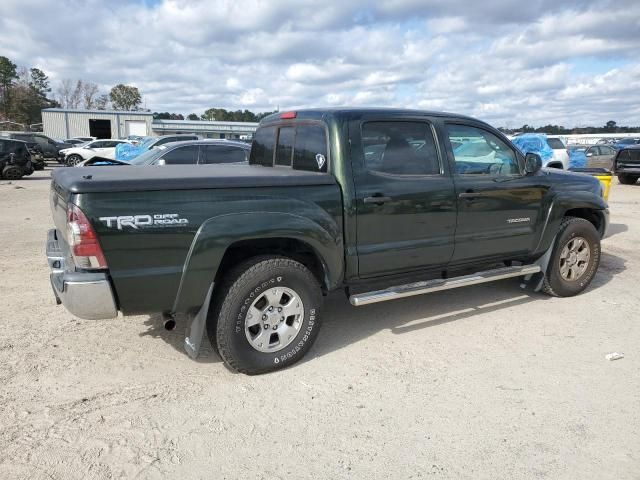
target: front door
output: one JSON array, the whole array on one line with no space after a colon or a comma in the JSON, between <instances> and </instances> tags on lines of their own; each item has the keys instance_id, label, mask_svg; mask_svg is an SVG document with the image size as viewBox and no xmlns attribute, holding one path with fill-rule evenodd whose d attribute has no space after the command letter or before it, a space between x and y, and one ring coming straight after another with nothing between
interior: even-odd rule
<instances>
[{"instance_id":1,"label":"front door","mask_svg":"<svg viewBox=\"0 0 640 480\"><path fill-rule=\"evenodd\" d=\"M434 127L427 120L403 121L372 121L352 122L351 130L352 163L356 195L358 271L361 278L400 273L446 265L452 256L456 215L453 183L440 152Z\"/></svg>"},{"instance_id":2,"label":"front door","mask_svg":"<svg viewBox=\"0 0 640 480\"><path fill-rule=\"evenodd\" d=\"M458 213L455 240L455 249L451 263L465 263L494 258L507 258L525 255L533 250L538 239L536 235L544 221L543 204L548 188L543 175L525 175L523 169L523 159L510 144L483 126L469 124L445 123L450 161L454 174Z\"/></svg>"}]
</instances>

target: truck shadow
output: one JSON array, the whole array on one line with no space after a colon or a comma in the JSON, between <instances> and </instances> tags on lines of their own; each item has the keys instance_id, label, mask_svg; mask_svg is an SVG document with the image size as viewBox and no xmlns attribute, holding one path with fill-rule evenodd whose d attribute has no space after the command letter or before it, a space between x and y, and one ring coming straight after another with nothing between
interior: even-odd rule
<instances>
[{"instance_id":1,"label":"truck shadow","mask_svg":"<svg viewBox=\"0 0 640 480\"><path fill-rule=\"evenodd\" d=\"M476 315L490 313L517 307L517 311L513 313L513 321L520 321L525 318L526 310L520 307L532 302L548 301L552 298L544 294L521 289L517 279L508 279L502 281L440 292L360 307L352 307L345 295L337 292L326 298L323 314L323 323L319 337L306 360L325 355L366 338L381 330L388 329L393 333L398 335L412 332L470 318ZM625 270L625 260L617 256L603 252L600 267L596 276L587 291L599 288L606 284L616 275Z\"/></svg>"},{"instance_id":2,"label":"truck shadow","mask_svg":"<svg viewBox=\"0 0 640 480\"><path fill-rule=\"evenodd\" d=\"M617 234L626 232L628 231L628 227L626 224L612 223L608 227L606 235L603 239L607 239Z\"/></svg>"},{"instance_id":3,"label":"truck shadow","mask_svg":"<svg viewBox=\"0 0 640 480\"><path fill-rule=\"evenodd\" d=\"M317 341L302 362L325 355L362 340L384 329L390 329L392 333L399 335L470 318L478 314L495 312L536 302L546 301L552 298L545 294L533 292L519 288L519 279L509 279L501 281L445 291L360 307L352 307L342 291L335 292L325 298L322 327ZM186 356L183 344L187 323L185 318L177 318L175 330L170 331L164 330L161 315L151 315L144 323L149 329L139 335L163 340ZM605 286L613 277L626 270L624 258L603 252L600 267L596 276L587 291ZM197 363L216 363L222 361L211 346L205 333ZM514 321L521 321L524 317L520 308L514 315Z\"/></svg>"}]
</instances>

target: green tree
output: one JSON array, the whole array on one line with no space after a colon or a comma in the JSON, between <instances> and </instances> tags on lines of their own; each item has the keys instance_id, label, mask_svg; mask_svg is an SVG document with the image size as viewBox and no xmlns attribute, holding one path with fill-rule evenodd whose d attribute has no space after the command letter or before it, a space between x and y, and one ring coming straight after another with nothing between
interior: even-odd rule
<instances>
[{"instance_id":1,"label":"green tree","mask_svg":"<svg viewBox=\"0 0 640 480\"><path fill-rule=\"evenodd\" d=\"M15 80L18 80L17 67L11 60L4 56L0 56L0 97L1 95L3 113L5 120L8 116L11 105L11 95Z\"/></svg>"},{"instance_id":2,"label":"green tree","mask_svg":"<svg viewBox=\"0 0 640 480\"><path fill-rule=\"evenodd\" d=\"M187 116L187 120L190 120L195 121L200 120L200 118L197 114L193 113L192 113Z\"/></svg>"},{"instance_id":3,"label":"green tree","mask_svg":"<svg viewBox=\"0 0 640 480\"><path fill-rule=\"evenodd\" d=\"M118 84L112 88L109 95L112 105L115 110L125 110L129 111L138 109L142 102L142 97L137 87L124 85L125 84Z\"/></svg>"}]
</instances>

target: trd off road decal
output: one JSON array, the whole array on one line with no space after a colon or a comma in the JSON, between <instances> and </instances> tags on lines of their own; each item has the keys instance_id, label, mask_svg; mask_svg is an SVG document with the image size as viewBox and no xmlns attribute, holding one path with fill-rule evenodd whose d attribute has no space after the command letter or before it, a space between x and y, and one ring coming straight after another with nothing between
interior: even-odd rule
<instances>
[{"instance_id":1,"label":"trd off road decal","mask_svg":"<svg viewBox=\"0 0 640 480\"><path fill-rule=\"evenodd\" d=\"M105 223L108 228L116 228L122 231L126 226L135 229L140 229L152 227L173 227L185 225L189 223L188 219L179 217L177 213L169 214L148 214L124 216L99 217L99 220Z\"/></svg>"}]
</instances>

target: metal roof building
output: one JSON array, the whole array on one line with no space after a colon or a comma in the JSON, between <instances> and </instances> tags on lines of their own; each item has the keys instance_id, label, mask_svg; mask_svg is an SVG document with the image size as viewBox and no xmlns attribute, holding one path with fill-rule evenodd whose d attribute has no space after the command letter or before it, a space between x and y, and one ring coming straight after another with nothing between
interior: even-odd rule
<instances>
[{"instance_id":1,"label":"metal roof building","mask_svg":"<svg viewBox=\"0 0 640 480\"><path fill-rule=\"evenodd\" d=\"M42 109L43 132L50 137L63 139L76 137L117 138L123 138L130 135L149 136L183 133L191 133L200 135L204 138L224 138L233 139L251 137L257 128L258 123L242 122L170 120L154 120L151 112L63 109L59 108Z\"/></svg>"},{"instance_id":2,"label":"metal roof building","mask_svg":"<svg viewBox=\"0 0 640 480\"><path fill-rule=\"evenodd\" d=\"M85 137L90 136L98 138L119 138L131 135L139 135L144 136L152 134L152 127L153 117L152 113L146 112L113 111L103 110L74 110L54 108L42 109L43 132L50 137L63 139L81 136Z\"/></svg>"}]
</instances>

